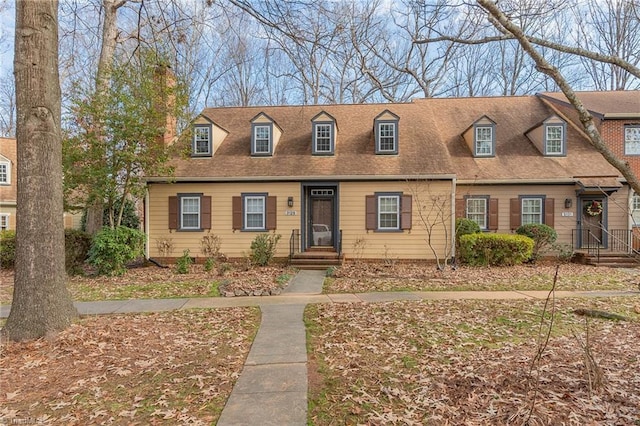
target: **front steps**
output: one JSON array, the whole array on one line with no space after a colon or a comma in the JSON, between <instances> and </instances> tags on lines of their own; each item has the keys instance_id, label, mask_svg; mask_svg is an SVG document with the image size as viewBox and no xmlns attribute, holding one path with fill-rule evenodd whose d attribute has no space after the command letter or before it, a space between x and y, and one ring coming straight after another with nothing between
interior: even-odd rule
<instances>
[{"instance_id":1,"label":"front steps","mask_svg":"<svg viewBox=\"0 0 640 426\"><path fill-rule=\"evenodd\" d=\"M342 265L342 257L337 253L333 247L313 247L304 252L294 254L290 260L290 265L298 269L319 270L325 270L331 267L336 267Z\"/></svg>"},{"instance_id":2,"label":"front steps","mask_svg":"<svg viewBox=\"0 0 640 426\"><path fill-rule=\"evenodd\" d=\"M576 259L577 263L582 263L595 266L603 266L615 268L635 268L640 267L640 258L636 255L621 253L600 252L599 258L595 256L591 256L586 253L576 253Z\"/></svg>"}]
</instances>

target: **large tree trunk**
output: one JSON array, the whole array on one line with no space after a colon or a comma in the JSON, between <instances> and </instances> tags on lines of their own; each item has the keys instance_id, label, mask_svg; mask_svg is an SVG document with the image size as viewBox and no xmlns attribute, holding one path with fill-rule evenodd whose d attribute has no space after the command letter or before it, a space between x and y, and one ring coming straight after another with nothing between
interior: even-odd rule
<instances>
[{"instance_id":1,"label":"large tree trunk","mask_svg":"<svg viewBox=\"0 0 640 426\"><path fill-rule=\"evenodd\" d=\"M61 98L58 68L58 0L17 0L16 5L16 22L14 68L17 103L17 214L15 280L12 308L2 333L12 340L24 340L37 338L65 329L77 314L65 285L66 278L64 253L62 147L60 126L61 114Z\"/></svg>"},{"instance_id":2,"label":"large tree trunk","mask_svg":"<svg viewBox=\"0 0 640 426\"><path fill-rule=\"evenodd\" d=\"M127 0L103 0L104 16L100 55L97 69L96 82L96 93L102 93L108 89L109 79L115 53L117 34L117 10L125 4ZM102 199L96 198L92 203L87 206L87 212L85 226L85 230L89 233L93 235L99 231L103 226L103 217L104 203Z\"/></svg>"}]
</instances>

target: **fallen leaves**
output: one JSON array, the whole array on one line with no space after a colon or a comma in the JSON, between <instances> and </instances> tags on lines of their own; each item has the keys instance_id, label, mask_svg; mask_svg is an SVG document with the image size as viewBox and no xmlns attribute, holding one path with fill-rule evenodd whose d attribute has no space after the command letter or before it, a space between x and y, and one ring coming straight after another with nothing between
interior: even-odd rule
<instances>
[{"instance_id":1,"label":"fallen leaves","mask_svg":"<svg viewBox=\"0 0 640 426\"><path fill-rule=\"evenodd\" d=\"M217 419L241 370L259 322L259 312L255 307L211 310L196 310L162 313L85 318L51 340L41 340L25 343L3 343L0 359L0 419L28 419L45 424L95 424L110 423L133 424L157 424L159 418L166 424L210 424Z\"/></svg>"}]
</instances>

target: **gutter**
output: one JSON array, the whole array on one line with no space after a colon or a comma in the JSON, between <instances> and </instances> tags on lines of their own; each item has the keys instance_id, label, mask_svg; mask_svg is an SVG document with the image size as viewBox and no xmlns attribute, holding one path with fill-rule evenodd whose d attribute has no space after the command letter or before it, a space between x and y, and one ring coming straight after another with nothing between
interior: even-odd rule
<instances>
[{"instance_id":1,"label":"gutter","mask_svg":"<svg viewBox=\"0 0 640 426\"><path fill-rule=\"evenodd\" d=\"M235 182L289 182L312 181L393 181L401 180L403 181L420 180L455 180L456 174L429 174L427 175L334 175L328 176L324 175L320 176L284 176L280 177L272 176L253 176L231 177L151 177L144 180L149 183L158 183L187 182L191 183L200 182L206 183L213 182L224 182L228 183Z\"/></svg>"}]
</instances>

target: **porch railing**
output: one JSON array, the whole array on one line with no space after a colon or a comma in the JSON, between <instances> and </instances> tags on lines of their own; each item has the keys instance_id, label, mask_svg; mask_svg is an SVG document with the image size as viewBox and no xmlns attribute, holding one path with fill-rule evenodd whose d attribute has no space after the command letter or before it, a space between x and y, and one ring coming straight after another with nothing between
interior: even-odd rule
<instances>
[{"instance_id":1,"label":"porch railing","mask_svg":"<svg viewBox=\"0 0 640 426\"><path fill-rule=\"evenodd\" d=\"M289 259L291 260L295 254L300 252L300 230L298 229L293 229L290 237L289 244Z\"/></svg>"},{"instance_id":2,"label":"porch railing","mask_svg":"<svg viewBox=\"0 0 640 426\"><path fill-rule=\"evenodd\" d=\"M343 232L340 228L338 235L338 240L336 246L337 252L339 256L342 256L342 242Z\"/></svg>"},{"instance_id":3,"label":"porch railing","mask_svg":"<svg viewBox=\"0 0 640 426\"><path fill-rule=\"evenodd\" d=\"M590 256L594 256L599 255L600 249L607 249L612 252L633 255L640 253L640 235L632 230L622 229L602 229L602 237L600 238L594 234L591 230L581 230L573 229L572 234L573 246L574 250L586 250Z\"/></svg>"}]
</instances>

